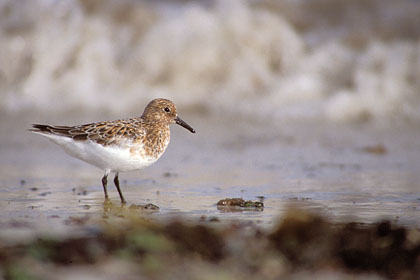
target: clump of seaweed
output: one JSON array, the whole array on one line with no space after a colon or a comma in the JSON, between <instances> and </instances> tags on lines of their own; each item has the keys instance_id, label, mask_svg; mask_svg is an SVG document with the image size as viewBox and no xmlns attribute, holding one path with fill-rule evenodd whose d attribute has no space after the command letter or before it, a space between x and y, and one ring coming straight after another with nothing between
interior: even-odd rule
<instances>
[{"instance_id":1,"label":"clump of seaweed","mask_svg":"<svg viewBox=\"0 0 420 280\"><path fill-rule=\"evenodd\" d=\"M324 218L305 211L295 210L289 212L275 230L268 235L271 244L289 260L293 267L315 268L333 264L338 267L355 272L375 272L383 276L398 279L415 279L416 275L420 275L420 234L419 230L405 228L401 226L394 225L389 221L384 221L374 224L359 224L355 223L337 224L328 223ZM409 238L409 232L415 238Z\"/></svg>"},{"instance_id":2,"label":"clump of seaweed","mask_svg":"<svg viewBox=\"0 0 420 280\"><path fill-rule=\"evenodd\" d=\"M222 206L227 207L232 207L251 208L263 208L264 206L263 202L257 201L253 201L249 200L247 201L242 198L227 198L218 201L217 204L218 207Z\"/></svg>"},{"instance_id":3,"label":"clump of seaweed","mask_svg":"<svg viewBox=\"0 0 420 280\"><path fill-rule=\"evenodd\" d=\"M6 279L54 279L54 268L60 268L61 272L77 267L86 266L91 270L100 270L113 263L118 267L124 262L124 268L114 278L125 278L129 275L139 278L167 279L274 279L296 277L297 273L306 272L308 277L317 273L334 271L340 277L344 275L370 274L393 279L416 279L420 273L420 231L396 225L388 221L383 221L375 224L333 223L318 215L292 208L272 229L263 229L254 224L236 223L208 223L201 221L197 223L180 219L163 222L152 221L129 211L122 217L119 213L116 220L109 218L102 221L92 230L93 220L89 220L90 225L82 225L92 229L73 237L58 238L42 236L24 244L5 245L0 243L0 273ZM28 263L37 270L27 270Z\"/></svg>"}]
</instances>

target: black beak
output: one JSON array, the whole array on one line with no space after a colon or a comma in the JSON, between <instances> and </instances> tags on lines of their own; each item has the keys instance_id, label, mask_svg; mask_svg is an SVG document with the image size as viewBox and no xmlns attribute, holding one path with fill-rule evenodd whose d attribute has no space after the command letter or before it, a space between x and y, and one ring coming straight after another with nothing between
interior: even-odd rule
<instances>
[{"instance_id":1,"label":"black beak","mask_svg":"<svg viewBox=\"0 0 420 280\"><path fill-rule=\"evenodd\" d=\"M175 118L175 122L179 125L189 130L190 132L195 133L196 131L184 121L180 118L178 116Z\"/></svg>"}]
</instances>

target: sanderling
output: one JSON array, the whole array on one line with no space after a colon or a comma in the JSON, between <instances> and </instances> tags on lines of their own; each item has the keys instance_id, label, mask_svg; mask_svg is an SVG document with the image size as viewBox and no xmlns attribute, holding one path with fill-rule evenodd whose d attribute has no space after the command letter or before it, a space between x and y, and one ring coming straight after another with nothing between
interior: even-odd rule
<instances>
[{"instance_id":1,"label":"sanderling","mask_svg":"<svg viewBox=\"0 0 420 280\"><path fill-rule=\"evenodd\" d=\"M146 107L141 117L132 118L120 120L99 122L75 126L59 126L36 124L31 125L35 128L29 130L46 137L63 148L69 155L73 156L104 170L105 174L102 178L102 183L106 200L108 200L107 183L107 178L110 172L115 172L114 182L119 194L122 203L127 203L121 191L118 177L120 172L130 171L143 169L157 161L163 154L170 141L170 132L169 125L175 123L195 133L195 130L180 118L178 117L176 107L170 100L164 99L153 99Z\"/></svg>"}]
</instances>

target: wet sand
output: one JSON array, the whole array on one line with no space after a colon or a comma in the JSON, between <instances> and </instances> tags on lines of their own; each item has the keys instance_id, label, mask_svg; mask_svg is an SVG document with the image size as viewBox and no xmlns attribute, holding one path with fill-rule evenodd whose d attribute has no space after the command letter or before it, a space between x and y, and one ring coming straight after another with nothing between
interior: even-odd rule
<instances>
[{"instance_id":1,"label":"wet sand","mask_svg":"<svg viewBox=\"0 0 420 280\"><path fill-rule=\"evenodd\" d=\"M165 154L156 164L142 171L120 174L121 187L128 202L128 206L122 206L114 186L109 185L110 203L105 203L101 183L101 171L67 155L59 147L43 138L25 131L32 122L52 122L45 117L27 114L16 118L1 118L0 169L0 258L3 262L2 274L10 279L34 278L51 279L73 279L79 277L86 279L138 278L133 275L162 279L215 279L245 279L287 277L302 279L313 277L339 279L379 279L383 277L414 277L419 267L415 260L419 250L420 206L419 174L420 130L409 126L394 128L369 124L346 126L328 123L303 124L294 122L266 123L190 113L182 115L198 132L192 135L176 125L172 129L172 140ZM264 202L264 209L219 208L216 204L220 199L236 197ZM74 124L101 119L112 119L116 116L95 117L79 115L68 120L62 115L51 123L60 124ZM144 211L132 206L149 204L160 206L158 211ZM375 224L384 219L389 222Z\"/></svg>"},{"instance_id":2,"label":"wet sand","mask_svg":"<svg viewBox=\"0 0 420 280\"><path fill-rule=\"evenodd\" d=\"M194 136L176 125L172 129L172 140L164 156L154 165L142 171L120 174L122 189L128 201L128 206L152 203L160 207L159 211L146 214L155 219L170 219L177 216L193 221L215 218L221 221L241 220L259 224L268 228L292 204L323 215L337 222L353 222L370 223L383 219L389 219L402 226L420 227L420 191L418 170L420 170L420 130L409 127L388 128L370 125L341 126L336 124L316 123L311 125L295 123L270 123L266 126L260 122L188 114L184 116L198 132ZM13 127L4 117L2 123L1 163L0 234L3 238L19 238L18 234L9 234L15 231L31 234L41 231L51 231L67 232L68 218L85 216L102 217L106 212L100 180L102 175L101 171L67 155L59 147L43 138L25 131L33 120L46 121L30 115L15 120ZM216 204L220 199L239 197L249 200L262 200L265 205L263 211L245 210L231 211L217 208ZM67 121L57 118L54 123L62 124L83 122L83 118L96 121L93 117L80 116ZM113 185L109 185L110 197L113 204L119 204L118 195Z\"/></svg>"}]
</instances>

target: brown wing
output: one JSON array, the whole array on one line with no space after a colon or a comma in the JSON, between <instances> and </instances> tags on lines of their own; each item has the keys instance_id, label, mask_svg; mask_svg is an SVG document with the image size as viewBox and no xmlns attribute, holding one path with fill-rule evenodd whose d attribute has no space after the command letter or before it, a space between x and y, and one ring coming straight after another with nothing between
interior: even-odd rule
<instances>
[{"instance_id":1,"label":"brown wing","mask_svg":"<svg viewBox=\"0 0 420 280\"><path fill-rule=\"evenodd\" d=\"M72 138L77 141L91 140L103 145L111 145L115 144L125 137L134 140L145 137L145 131L142 125L142 119L138 118L133 118L133 119L110 121L94 123L71 127L69 126L59 126L35 124L32 125L34 129L29 130L31 131L57 135Z\"/></svg>"},{"instance_id":2,"label":"brown wing","mask_svg":"<svg viewBox=\"0 0 420 280\"><path fill-rule=\"evenodd\" d=\"M35 132L40 132L48 134L52 134L56 135L61 136L72 138L75 140L85 140L88 138L88 134L82 130L78 129L76 128L78 127L62 126L45 125L39 124L33 124L32 126L34 129L29 130Z\"/></svg>"}]
</instances>

